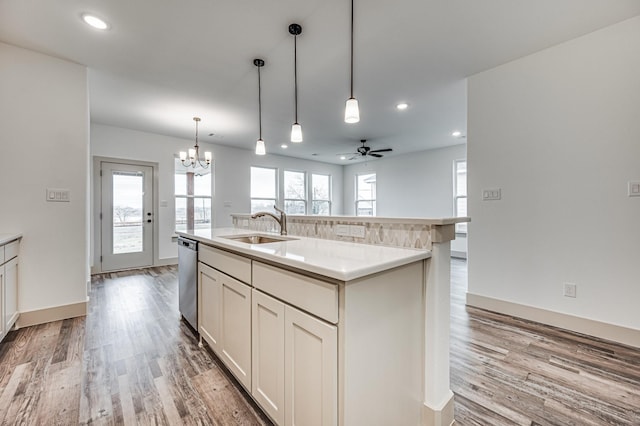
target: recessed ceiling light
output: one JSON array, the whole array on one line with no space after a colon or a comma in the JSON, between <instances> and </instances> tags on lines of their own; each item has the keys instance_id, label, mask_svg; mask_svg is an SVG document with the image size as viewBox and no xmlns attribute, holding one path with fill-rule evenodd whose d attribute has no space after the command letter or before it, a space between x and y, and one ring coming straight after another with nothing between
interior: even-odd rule
<instances>
[{"instance_id":1,"label":"recessed ceiling light","mask_svg":"<svg viewBox=\"0 0 640 426\"><path fill-rule=\"evenodd\" d=\"M346 156L340 156L341 161L342 160L346 160Z\"/></svg>"},{"instance_id":2,"label":"recessed ceiling light","mask_svg":"<svg viewBox=\"0 0 640 426\"><path fill-rule=\"evenodd\" d=\"M96 29L102 30L106 30L109 29L109 25L102 19L90 14L82 14L82 18L85 23Z\"/></svg>"},{"instance_id":3,"label":"recessed ceiling light","mask_svg":"<svg viewBox=\"0 0 640 426\"><path fill-rule=\"evenodd\" d=\"M408 108L408 104L406 103L400 103L396 105L396 108L399 110L406 110Z\"/></svg>"},{"instance_id":4,"label":"recessed ceiling light","mask_svg":"<svg viewBox=\"0 0 640 426\"><path fill-rule=\"evenodd\" d=\"M281 148L284 149L288 148L288 145L286 144L281 144Z\"/></svg>"},{"instance_id":5,"label":"recessed ceiling light","mask_svg":"<svg viewBox=\"0 0 640 426\"><path fill-rule=\"evenodd\" d=\"M461 132L456 130L457 131L453 131L451 135L454 137L459 137L461 136Z\"/></svg>"}]
</instances>

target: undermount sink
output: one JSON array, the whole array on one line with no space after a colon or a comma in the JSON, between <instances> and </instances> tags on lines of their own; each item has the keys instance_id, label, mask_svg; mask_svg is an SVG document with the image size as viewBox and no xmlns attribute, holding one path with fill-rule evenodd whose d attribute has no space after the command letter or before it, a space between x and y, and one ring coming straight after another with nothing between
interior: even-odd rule
<instances>
[{"instance_id":1,"label":"undermount sink","mask_svg":"<svg viewBox=\"0 0 640 426\"><path fill-rule=\"evenodd\" d=\"M228 239L249 244L263 244L270 243L287 241L296 240L296 238L274 236L258 234L253 234L249 235L240 235L224 236L220 238Z\"/></svg>"}]
</instances>

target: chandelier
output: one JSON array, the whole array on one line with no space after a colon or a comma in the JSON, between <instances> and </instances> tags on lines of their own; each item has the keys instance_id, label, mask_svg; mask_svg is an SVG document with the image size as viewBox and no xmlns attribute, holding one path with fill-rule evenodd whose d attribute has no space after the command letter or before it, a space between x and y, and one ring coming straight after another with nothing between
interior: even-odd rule
<instances>
[{"instance_id":1,"label":"chandelier","mask_svg":"<svg viewBox=\"0 0 640 426\"><path fill-rule=\"evenodd\" d=\"M194 169L199 166L203 168L208 168L212 161L212 154L209 150L203 154L205 154L204 165L200 157L199 153L198 136L198 123L202 120L198 117L192 117L196 124L195 139L195 144L194 148L190 148L187 155L187 152L182 151L179 153L179 157L182 163L185 167L193 167Z\"/></svg>"}]
</instances>

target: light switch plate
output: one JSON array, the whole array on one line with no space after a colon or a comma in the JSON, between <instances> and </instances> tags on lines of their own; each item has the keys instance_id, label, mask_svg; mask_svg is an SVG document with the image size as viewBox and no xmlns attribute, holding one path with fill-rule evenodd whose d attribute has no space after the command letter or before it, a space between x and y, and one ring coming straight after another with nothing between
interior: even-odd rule
<instances>
[{"instance_id":1,"label":"light switch plate","mask_svg":"<svg viewBox=\"0 0 640 426\"><path fill-rule=\"evenodd\" d=\"M349 236L350 234L350 232L349 225L339 224L337 225L336 226L336 235L339 236Z\"/></svg>"},{"instance_id":2,"label":"light switch plate","mask_svg":"<svg viewBox=\"0 0 640 426\"><path fill-rule=\"evenodd\" d=\"M485 201L489 201L500 200L501 198L501 188L488 188L482 190L482 200Z\"/></svg>"},{"instance_id":3,"label":"light switch plate","mask_svg":"<svg viewBox=\"0 0 640 426\"><path fill-rule=\"evenodd\" d=\"M70 189L64 189L46 188L46 201L51 202L70 202Z\"/></svg>"},{"instance_id":4,"label":"light switch plate","mask_svg":"<svg viewBox=\"0 0 640 426\"><path fill-rule=\"evenodd\" d=\"M640 197L640 181L629 181L628 184L628 196L631 197Z\"/></svg>"}]
</instances>

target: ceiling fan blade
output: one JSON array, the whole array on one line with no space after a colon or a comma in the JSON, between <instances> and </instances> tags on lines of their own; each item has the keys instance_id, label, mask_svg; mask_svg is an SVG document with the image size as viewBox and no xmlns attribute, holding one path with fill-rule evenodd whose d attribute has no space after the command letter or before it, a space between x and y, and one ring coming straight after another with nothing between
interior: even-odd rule
<instances>
[{"instance_id":1,"label":"ceiling fan blade","mask_svg":"<svg viewBox=\"0 0 640 426\"><path fill-rule=\"evenodd\" d=\"M357 154L347 159L350 161L350 160L354 160L359 158L362 156L359 154Z\"/></svg>"},{"instance_id":2,"label":"ceiling fan blade","mask_svg":"<svg viewBox=\"0 0 640 426\"><path fill-rule=\"evenodd\" d=\"M389 152L393 151L392 150L391 148L387 148L385 149L381 149L368 151L371 153Z\"/></svg>"},{"instance_id":3,"label":"ceiling fan blade","mask_svg":"<svg viewBox=\"0 0 640 426\"><path fill-rule=\"evenodd\" d=\"M383 155L370 152L369 153L368 155L374 157L378 158L382 158L383 156Z\"/></svg>"}]
</instances>

